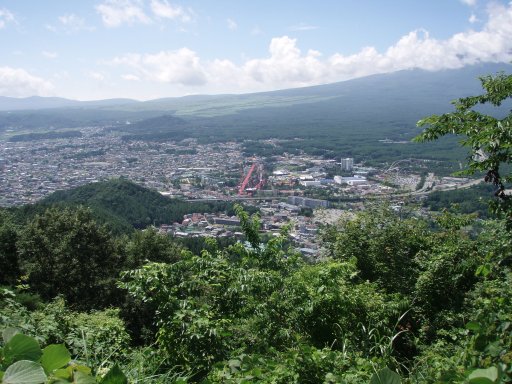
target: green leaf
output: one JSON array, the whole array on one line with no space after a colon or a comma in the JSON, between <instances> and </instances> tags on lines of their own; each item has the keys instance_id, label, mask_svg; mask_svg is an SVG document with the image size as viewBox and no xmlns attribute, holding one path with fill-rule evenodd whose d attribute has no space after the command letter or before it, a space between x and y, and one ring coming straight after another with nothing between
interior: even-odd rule
<instances>
[{"instance_id":1,"label":"green leaf","mask_svg":"<svg viewBox=\"0 0 512 384\"><path fill-rule=\"evenodd\" d=\"M89 375L91 374L91 370L89 367L81 365L75 364L72 365L67 368L70 372L79 372Z\"/></svg>"},{"instance_id":2,"label":"green leaf","mask_svg":"<svg viewBox=\"0 0 512 384\"><path fill-rule=\"evenodd\" d=\"M392 371L387 367L385 367L379 371L374 374L371 379L370 384L400 384L401 380L400 376L396 373Z\"/></svg>"},{"instance_id":3,"label":"green leaf","mask_svg":"<svg viewBox=\"0 0 512 384\"><path fill-rule=\"evenodd\" d=\"M72 377L72 373L73 373L72 369L62 368L63 369L58 369L53 372L53 377L63 379L68 380Z\"/></svg>"},{"instance_id":4,"label":"green leaf","mask_svg":"<svg viewBox=\"0 0 512 384\"><path fill-rule=\"evenodd\" d=\"M21 360L9 366L5 372L2 383L5 384L38 384L46 382L47 377L42 367L39 363L32 361L25 360Z\"/></svg>"},{"instance_id":5,"label":"green leaf","mask_svg":"<svg viewBox=\"0 0 512 384\"><path fill-rule=\"evenodd\" d=\"M95 384L97 383L95 379L95 378L90 375L80 371L76 371L74 374L73 383L76 384Z\"/></svg>"},{"instance_id":6,"label":"green leaf","mask_svg":"<svg viewBox=\"0 0 512 384\"><path fill-rule=\"evenodd\" d=\"M472 372L468 377L469 383L472 384L492 384L497 382L498 376L498 369L495 367L491 367L486 369L477 369Z\"/></svg>"},{"instance_id":7,"label":"green leaf","mask_svg":"<svg viewBox=\"0 0 512 384\"><path fill-rule=\"evenodd\" d=\"M4 349L4 357L8 364L21 360L25 360L38 361L41 356L42 352L38 343L34 338L18 333L13 336L8 343L5 344Z\"/></svg>"},{"instance_id":8,"label":"green leaf","mask_svg":"<svg viewBox=\"0 0 512 384\"><path fill-rule=\"evenodd\" d=\"M128 381L126 377L120 368L116 365L115 364L103 378L100 383L101 384L126 384L129 382Z\"/></svg>"},{"instance_id":9,"label":"green leaf","mask_svg":"<svg viewBox=\"0 0 512 384\"><path fill-rule=\"evenodd\" d=\"M19 329L11 327L7 328L2 331L2 336L4 343L8 343L14 335L18 334L20 332Z\"/></svg>"},{"instance_id":10,"label":"green leaf","mask_svg":"<svg viewBox=\"0 0 512 384\"><path fill-rule=\"evenodd\" d=\"M471 321L466 324L466 329L476 332L479 332L481 329L481 327L479 323L477 322Z\"/></svg>"},{"instance_id":11,"label":"green leaf","mask_svg":"<svg viewBox=\"0 0 512 384\"><path fill-rule=\"evenodd\" d=\"M71 359L71 355L67 349L63 344L52 344L43 349L43 353L41 359L41 363L47 374L51 373L55 370L63 367L68 364Z\"/></svg>"}]
</instances>

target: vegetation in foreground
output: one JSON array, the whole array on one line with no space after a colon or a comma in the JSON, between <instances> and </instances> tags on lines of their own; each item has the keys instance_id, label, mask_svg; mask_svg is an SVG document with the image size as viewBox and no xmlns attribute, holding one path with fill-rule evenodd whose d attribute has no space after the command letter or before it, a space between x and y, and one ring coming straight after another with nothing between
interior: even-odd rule
<instances>
[{"instance_id":1,"label":"vegetation in foreground","mask_svg":"<svg viewBox=\"0 0 512 384\"><path fill-rule=\"evenodd\" d=\"M495 105L512 95L512 76L499 75L482 79L487 95L461 100L455 113L430 118L423 139L433 139L458 129L461 120L467 129L454 131L467 135L466 144L483 155L483 160L470 159L470 169L489 172L486 177L498 187L494 220L478 221L471 215L457 215L446 212L431 219L419 218L412 212L397 213L385 207L374 208L324 230L325 259L316 263L307 263L288 246L285 233L262 244L257 216L251 216L237 207L247 242L222 247L212 241L197 255L152 230L115 236L97 222L86 208L52 208L34 216L20 227L6 210L0 214L0 284L0 328L4 330L0 356L0 379L5 383L75 382L80 383L401 383L506 383L512 381L512 291L510 209L500 165L510 162L510 117L495 121L470 109L477 103L489 101ZM472 130L471 119L476 119L480 129Z\"/></svg>"}]
</instances>

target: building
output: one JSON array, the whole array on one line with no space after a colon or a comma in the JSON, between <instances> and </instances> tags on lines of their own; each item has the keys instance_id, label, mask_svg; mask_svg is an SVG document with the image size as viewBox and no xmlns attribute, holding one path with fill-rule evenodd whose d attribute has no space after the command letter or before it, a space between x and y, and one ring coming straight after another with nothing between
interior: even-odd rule
<instances>
[{"instance_id":1,"label":"building","mask_svg":"<svg viewBox=\"0 0 512 384\"><path fill-rule=\"evenodd\" d=\"M354 160L353 158L342 158L340 161L340 166L342 171L351 171L353 170Z\"/></svg>"},{"instance_id":2,"label":"building","mask_svg":"<svg viewBox=\"0 0 512 384\"><path fill-rule=\"evenodd\" d=\"M325 200L316 199L308 198L297 196L289 196L288 199L288 204L290 204L303 207L308 207L313 209L322 207L323 208L328 208L329 206L329 201Z\"/></svg>"},{"instance_id":3,"label":"building","mask_svg":"<svg viewBox=\"0 0 512 384\"><path fill-rule=\"evenodd\" d=\"M240 221L239 219L234 217L230 218L218 217L214 217L214 224L230 226L238 226L240 225Z\"/></svg>"},{"instance_id":4,"label":"building","mask_svg":"<svg viewBox=\"0 0 512 384\"><path fill-rule=\"evenodd\" d=\"M307 187L318 187L322 185L321 181L319 180L301 180L300 183L300 185Z\"/></svg>"},{"instance_id":5,"label":"building","mask_svg":"<svg viewBox=\"0 0 512 384\"><path fill-rule=\"evenodd\" d=\"M356 175L356 176L352 177L348 177L336 176L334 178L335 183L340 184L346 184L350 186L365 185L367 184L367 179L364 177Z\"/></svg>"}]
</instances>

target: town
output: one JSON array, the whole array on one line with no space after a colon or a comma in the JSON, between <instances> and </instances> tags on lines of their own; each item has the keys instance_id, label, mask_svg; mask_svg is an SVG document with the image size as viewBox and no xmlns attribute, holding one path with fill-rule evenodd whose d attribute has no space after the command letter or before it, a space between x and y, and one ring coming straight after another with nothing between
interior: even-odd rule
<instances>
[{"instance_id":1,"label":"town","mask_svg":"<svg viewBox=\"0 0 512 384\"><path fill-rule=\"evenodd\" d=\"M128 141L102 127L81 128L81 135L66 138L11 142L6 139L0 140L0 206L16 206L35 202L56 191L113 178L124 178L157 191L166 196L188 200L235 200L256 206L260 210L262 230L270 235L279 234L286 226L291 237L304 254L314 255L318 249L317 233L320 225L335 221L342 215L361 208L363 201L379 198L390 198L395 205L407 197L419 198L433 190L458 188L474 182L466 178L439 177L428 171L428 166L415 161L415 169L426 168L420 174L398 164L385 164L380 168L370 167L355 163L353 158L343 157L328 159L305 154L293 155L285 153L267 158L244 155L242 142L231 142L202 144L193 139L160 142ZM238 218L198 212L184 217L181 223L166 223L159 230L177 237L241 237Z\"/></svg>"}]
</instances>

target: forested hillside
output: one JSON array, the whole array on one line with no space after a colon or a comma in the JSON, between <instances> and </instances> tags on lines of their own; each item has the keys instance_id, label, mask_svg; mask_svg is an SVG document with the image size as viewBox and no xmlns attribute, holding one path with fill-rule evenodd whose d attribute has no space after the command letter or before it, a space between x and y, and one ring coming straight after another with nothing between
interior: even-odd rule
<instances>
[{"instance_id":1,"label":"forested hillside","mask_svg":"<svg viewBox=\"0 0 512 384\"><path fill-rule=\"evenodd\" d=\"M182 220L184 214L196 212L208 213L223 212L234 214L232 203L224 202L188 202L178 199L171 199L162 195L156 191L150 190L125 179L112 179L107 181L94 183L64 191L57 191L35 204L11 209L18 222L22 222L38 213L43 213L47 208L56 206L61 208L82 206L90 208L95 219L100 223L106 224L114 233L125 233L131 231L135 228L142 229L150 225L170 224Z\"/></svg>"}]
</instances>

